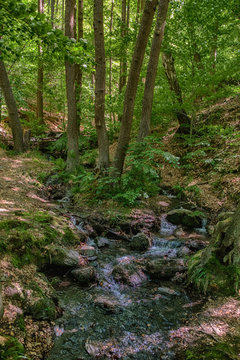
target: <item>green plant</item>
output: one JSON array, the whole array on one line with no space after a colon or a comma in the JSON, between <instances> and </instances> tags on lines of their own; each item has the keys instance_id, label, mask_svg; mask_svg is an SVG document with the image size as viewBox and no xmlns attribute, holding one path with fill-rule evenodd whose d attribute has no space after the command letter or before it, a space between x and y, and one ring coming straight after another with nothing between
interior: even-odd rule
<instances>
[{"instance_id":1,"label":"green plant","mask_svg":"<svg viewBox=\"0 0 240 360\"><path fill-rule=\"evenodd\" d=\"M27 359L27 357L23 354L25 353L23 345L15 338L13 337L8 337L6 342L5 342L1 345L0 346L0 359L3 360L12 360Z\"/></svg>"}]
</instances>

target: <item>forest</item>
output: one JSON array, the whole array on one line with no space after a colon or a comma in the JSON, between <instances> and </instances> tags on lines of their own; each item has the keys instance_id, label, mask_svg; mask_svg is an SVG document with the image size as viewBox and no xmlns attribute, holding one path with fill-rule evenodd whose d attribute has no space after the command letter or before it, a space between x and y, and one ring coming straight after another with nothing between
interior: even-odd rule
<instances>
[{"instance_id":1,"label":"forest","mask_svg":"<svg viewBox=\"0 0 240 360\"><path fill-rule=\"evenodd\" d=\"M0 360L160 359L167 360L235 360L240 358L240 133L240 0L0 0L0 298Z\"/></svg>"}]
</instances>

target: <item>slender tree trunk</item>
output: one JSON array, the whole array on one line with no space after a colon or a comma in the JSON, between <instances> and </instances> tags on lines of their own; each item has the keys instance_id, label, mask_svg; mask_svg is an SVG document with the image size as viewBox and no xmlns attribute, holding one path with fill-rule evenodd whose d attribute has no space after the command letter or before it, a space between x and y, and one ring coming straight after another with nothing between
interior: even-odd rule
<instances>
[{"instance_id":1,"label":"slender tree trunk","mask_svg":"<svg viewBox=\"0 0 240 360\"><path fill-rule=\"evenodd\" d=\"M8 111L13 138L15 151L20 152L24 152L23 137L23 133L21 125L18 114L18 112L16 104L11 87L8 77L6 69L4 63L0 59L0 86L2 90L4 96Z\"/></svg>"},{"instance_id":2,"label":"slender tree trunk","mask_svg":"<svg viewBox=\"0 0 240 360\"><path fill-rule=\"evenodd\" d=\"M142 141L149 133L150 129L151 118L153 98L154 94L155 81L157 73L160 52L161 46L163 39L166 20L168 8L169 0L160 0L158 11L158 15L152 44L150 56L148 64L146 79L145 84L143 101L142 110L142 114L138 137L138 141Z\"/></svg>"},{"instance_id":3,"label":"slender tree trunk","mask_svg":"<svg viewBox=\"0 0 240 360\"><path fill-rule=\"evenodd\" d=\"M2 91L0 87L0 124L2 120Z\"/></svg>"},{"instance_id":4,"label":"slender tree trunk","mask_svg":"<svg viewBox=\"0 0 240 360\"><path fill-rule=\"evenodd\" d=\"M38 44L38 68L37 87L37 103L36 116L40 123L44 123L43 103L43 61L42 46ZM44 0L38 0L38 10L39 14L43 14L44 10Z\"/></svg>"},{"instance_id":5,"label":"slender tree trunk","mask_svg":"<svg viewBox=\"0 0 240 360\"><path fill-rule=\"evenodd\" d=\"M54 26L54 21L55 7L55 0L51 0L51 24L53 28Z\"/></svg>"},{"instance_id":6,"label":"slender tree trunk","mask_svg":"<svg viewBox=\"0 0 240 360\"><path fill-rule=\"evenodd\" d=\"M117 149L115 154L114 163L114 169L116 174L121 174L123 170L124 162L128 145L130 140L130 135L133 117L135 100L136 96L138 83L141 69L143 61L145 51L147 44L148 39L150 32L153 19L158 0L146 0L146 3L142 18L140 27L135 47L131 65L126 89L124 101L124 105L120 131L118 141Z\"/></svg>"},{"instance_id":7,"label":"slender tree trunk","mask_svg":"<svg viewBox=\"0 0 240 360\"><path fill-rule=\"evenodd\" d=\"M76 97L75 84L76 77L75 70L75 64L72 64L66 60L65 64L66 72L66 89L67 95L68 115L67 138L68 147L67 158L67 169L70 171L74 170L77 166L79 162L78 132L77 115ZM76 4L75 0L66 0L65 17L65 35L70 38L74 38L75 32L75 8Z\"/></svg>"},{"instance_id":8,"label":"slender tree trunk","mask_svg":"<svg viewBox=\"0 0 240 360\"><path fill-rule=\"evenodd\" d=\"M80 125L81 119L81 113L80 108L81 108L80 104L81 100L82 84L82 76L83 76L81 67L77 64L76 67L76 91L77 109L77 119L78 125ZM78 15L77 34L77 41L79 42L82 37L83 39L83 0L78 0Z\"/></svg>"},{"instance_id":9,"label":"slender tree trunk","mask_svg":"<svg viewBox=\"0 0 240 360\"><path fill-rule=\"evenodd\" d=\"M111 7L111 11L110 24L109 28L110 32L110 50L109 67L109 94L111 98L112 92L112 51L111 44L112 46L111 39L113 27L113 18L114 4L114 0L112 0Z\"/></svg>"},{"instance_id":10,"label":"slender tree trunk","mask_svg":"<svg viewBox=\"0 0 240 360\"><path fill-rule=\"evenodd\" d=\"M103 18L103 0L94 0L94 26L95 48L95 60L96 64L95 83L95 122L98 140L99 160L99 167L101 171L109 167L109 152L108 137L105 122L105 65L105 54L104 41Z\"/></svg>"},{"instance_id":11,"label":"slender tree trunk","mask_svg":"<svg viewBox=\"0 0 240 360\"><path fill-rule=\"evenodd\" d=\"M175 93L178 104L178 108L176 111L176 116L178 120L179 124L179 127L178 132L182 134L189 134L190 132L191 124L191 120L188 116L183 106L183 103L181 89L178 81L174 64L174 60L173 56L169 53L164 53L162 56L163 64L165 71L165 72L171 91Z\"/></svg>"},{"instance_id":12,"label":"slender tree trunk","mask_svg":"<svg viewBox=\"0 0 240 360\"><path fill-rule=\"evenodd\" d=\"M120 94L123 88L126 84L127 74L127 65L126 56L127 58L126 51L126 45L124 40L125 40L127 24L127 14L126 9L127 3L126 5L126 0L122 0L122 9L121 28L122 48L121 54L120 65L120 70L119 89Z\"/></svg>"},{"instance_id":13,"label":"slender tree trunk","mask_svg":"<svg viewBox=\"0 0 240 360\"><path fill-rule=\"evenodd\" d=\"M137 25L139 23L139 19L140 9L140 0L137 0L137 8L136 19Z\"/></svg>"}]
</instances>

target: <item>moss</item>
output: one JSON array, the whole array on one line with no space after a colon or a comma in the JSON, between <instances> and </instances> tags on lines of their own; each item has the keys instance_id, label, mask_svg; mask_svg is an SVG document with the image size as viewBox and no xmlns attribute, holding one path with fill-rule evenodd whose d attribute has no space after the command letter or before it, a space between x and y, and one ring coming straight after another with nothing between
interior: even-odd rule
<instances>
[{"instance_id":1,"label":"moss","mask_svg":"<svg viewBox=\"0 0 240 360\"><path fill-rule=\"evenodd\" d=\"M63 243L67 245L72 245L76 244L77 239L76 238L73 232L70 228L66 228L64 231L64 234L62 238Z\"/></svg>"},{"instance_id":2,"label":"moss","mask_svg":"<svg viewBox=\"0 0 240 360\"><path fill-rule=\"evenodd\" d=\"M32 217L33 221L37 222L41 224L50 223L52 222L53 218L48 212L39 211L39 212L34 213L34 215Z\"/></svg>"},{"instance_id":3,"label":"moss","mask_svg":"<svg viewBox=\"0 0 240 360\"><path fill-rule=\"evenodd\" d=\"M43 297L30 306L29 307L27 310L28 313L36 320L53 320L55 319L57 314L54 302L50 299L46 297Z\"/></svg>"},{"instance_id":4,"label":"moss","mask_svg":"<svg viewBox=\"0 0 240 360\"><path fill-rule=\"evenodd\" d=\"M233 360L238 359L238 351L239 350L235 349L234 345L229 345L229 343L224 342L220 342L210 346L208 344L207 348L198 348L191 350L187 350L185 355L185 359L188 360Z\"/></svg>"},{"instance_id":5,"label":"moss","mask_svg":"<svg viewBox=\"0 0 240 360\"><path fill-rule=\"evenodd\" d=\"M24 355L24 349L23 345L19 343L19 342L16 338L12 337L8 337L6 341L2 344L0 344L0 359L3 360L15 360L25 358Z\"/></svg>"},{"instance_id":6,"label":"moss","mask_svg":"<svg viewBox=\"0 0 240 360\"><path fill-rule=\"evenodd\" d=\"M27 222L16 219L8 219L10 220L5 220L0 222L0 230L4 230L8 231L14 229L28 229L30 228L30 224L27 223Z\"/></svg>"}]
</instances>

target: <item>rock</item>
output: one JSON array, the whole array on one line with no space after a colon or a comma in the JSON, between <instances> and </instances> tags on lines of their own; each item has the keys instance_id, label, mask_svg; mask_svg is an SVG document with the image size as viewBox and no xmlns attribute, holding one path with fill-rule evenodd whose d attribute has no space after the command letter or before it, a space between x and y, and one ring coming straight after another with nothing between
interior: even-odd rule
<instances>
[{"instance_id":1,"label":"rock","mask_svg":"<svg viewBox=\"0 0 240 360\"><path fill-rule=\"evenodd\" d=\"M71 273L78 282L79 283L86 286L95 281L96 279L96 273L95 269L91 266L87 266L89 267L77 268L79 269L74 269Z\"/></svg>"},{"instance_id":2,"label":"rock","mask_svg":"<svg viewBox=\"0 0 240 360\"><path fill-rule=\"evenodd\" d=\"M94 301L95 304L103 309L108 312L116 312L119 304L117 300L111 297L106 296L102 295L104 296L98 296Z\"/></svg>"},{"instance_id":3,"label":"rock","mask_svg":"<svg viewBox=\"0 0 240 360\"><path fill-rule=\"evenodd\" d=\"M57 313L55 306L55 305L52 299L45 297L41 298L32 304L28 306L26 312L31 315L33 319L38 320L52 320L56 319Z\"/></svg>"},{"instance_id":4,"label":"rock","mask_svg":"<svg viewBox=\"0 0 240 360\"><path fill-rule=\"evenodd\" d=\"M112 276L113 276L115 280L125 283L131 286L138 286L142 284L145 280L146 282L147 278L143 271L135 266L137 265L130 263L132 264L119 264L115 266L112 272Z\"/></svg>"},{"instance_id":5,"label":"rock","mask_svg":"<svg viewBox=\"0 0 240 360\"><path fill-rule=\"evenodd\" d=\"M91 245L85 244L83 244L80 249L79 247L79 252L82 256L89 257L95 257L97 255L97 251L95 247Z\"/></svg>"},{"instance_id":6,"label":"rock","mask_svg":"<svg viewBox=\"0 0 240 360\"><path fill-rule=\"evenodd\" d=\"M191 250L186 246L184 246L180 248L178 255L181 257L187 256L191 254Z\"/></svg>"},{"instance_id":7,"label":"rock","mask_svg":"<svg viewBox=\"0 0 240 360\"><path fill-rule=\"evenodd\" d=\"M169 212L168 211L167 218L165 219L173 224L178 225L182 225L188 228L194 228L201 227L202 221L202 220L204 216L201 212L197 211L193 211L185 209L176 209Z\"/></svg>"},{"instance_id":8,"label":"rock","mask_svg":"<svg viewBox=\"0 0 240 360\"><path fill-rule=\"evenodd\" d=\"M183 259L164 259L156 258L158 259L153 259L148 262L146 268L147 272L149 273L150 277L158 279L167 278L171 278L178 272L182 272L186 270L186 267Z\"/></svg>"},{"instance_id":9,"label":"rock","mask_svg":"<svg viewBox=\"0 0 240 360\"><path fill-rule=\"evenodd\" d=\"M81 258L78 251L73 250L58 246L54 246L49 248L49 252L51 260L51 264L58 266L65 267L78 267L80 263L80 258Z\"/></svg>"},{"instance_id":10,"label":"rock","mask_svg":"<svg viewBox=\"0 0 240 360\"><path fill-rule=\"evenodd\" d=\"M132 250L143 251L147 250L150 245L148 237L143 233L139 233L131 238L130 246Z\"/></svg>"},{"instance_id":11,"label":"rock","mask_svg":"<svg viewBox=\"0 0 240 360\"><path fill-rule=\"evenodd\" d=\"M158 292L164 295L166 295L179 296L180 294L180 293L176 291L173 289L172 289L165 287L159 287L158 290Z\"/></svg>"},{"instance_id":12,"label":"rock","mask_svg":"<svg viewBox=\"0 0 240 360\"><path fill-rule=\"evenodd\" d=\"M97 240L97 245L99 248L106 247L110 245L110 242L107 238L103 237L99 237Z\"/></svg>"}]
</instances>

